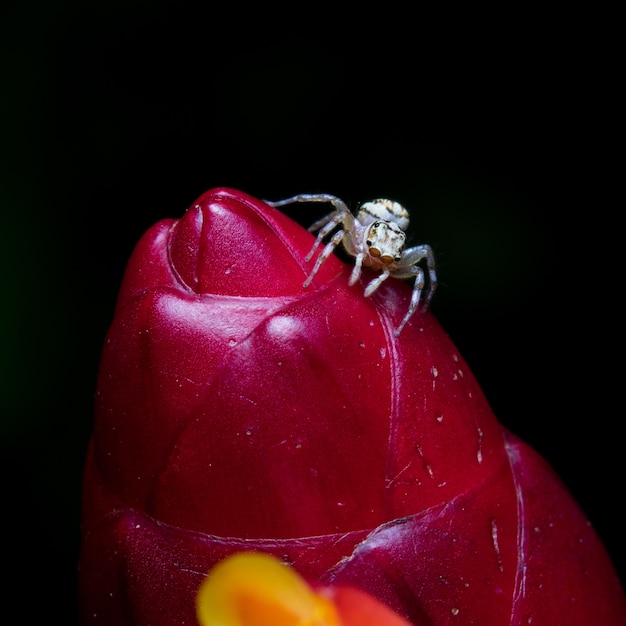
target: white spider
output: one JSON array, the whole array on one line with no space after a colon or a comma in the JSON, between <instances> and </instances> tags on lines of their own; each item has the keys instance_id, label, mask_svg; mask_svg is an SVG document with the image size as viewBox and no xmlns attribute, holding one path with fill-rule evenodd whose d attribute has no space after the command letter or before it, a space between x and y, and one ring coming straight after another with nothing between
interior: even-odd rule
<instances>
[{"instance_id":1,"label":"white spider","mask_svg":"<svg viewBox=\"0 0 626 626\"><path fill-rule=\"evenodd\" d=\"M409 309L395 332L396 337L417 309L425 284L424 272L418 264L425 258L429 276L429 284L423 300L422 312L427 310L437 285L434 256L431 247L426 244L405 248L406 232L409 222L409 215L406 209L397 202L385 199L378 199L363 203L354 216L342 200L330 194L300 194L287 199L274 202L266 201L270 206L279 207L298 202L323 202L333 204L334 211L312 224L308 230L312 232L319 231L315 243L304 260L309 261L325 237L341 223L341 228L333 235L317 258L313 268L302 286L307 287L323 263L341 242L346 252L355 258L355 265L348 282L351 286L360 278L362 266L381 273L366 286L364 293L365 297L370 297L387 278L392 277L400 279L415 278Z\"/></svg>"}]
</instances>

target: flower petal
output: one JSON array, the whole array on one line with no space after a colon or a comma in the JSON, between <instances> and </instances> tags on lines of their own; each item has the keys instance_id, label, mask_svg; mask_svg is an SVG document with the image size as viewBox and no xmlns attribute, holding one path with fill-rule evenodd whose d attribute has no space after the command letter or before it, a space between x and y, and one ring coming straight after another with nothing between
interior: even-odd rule
<instances>
[{"instance_id":1,"label":"flower petal","mask_svg":"<svg viewBox=\"0 0 626 626\"><path fill-rule=\"evenodd\" d=\"M331 601L315 592L297 573L277 559L267 554L258 553L237 553L218 563L208 574L199 589L196 602L198 619L203 626L341 626L336 609Z\"/></svg>"}]
</instances>

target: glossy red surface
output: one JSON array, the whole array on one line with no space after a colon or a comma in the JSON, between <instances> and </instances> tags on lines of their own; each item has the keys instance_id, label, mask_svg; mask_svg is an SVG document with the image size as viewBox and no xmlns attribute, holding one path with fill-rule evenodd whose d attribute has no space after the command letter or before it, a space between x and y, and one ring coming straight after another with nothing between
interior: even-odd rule
<instances>
[{"instance_id":1,"label":"glossy red surface","mask_svg":"<svg viewBox=\"0 0 626 626\"><path fill-rule=\"evenodd\" d=\"M363 297L363 284L348 286L350 267L331 255L308 288L301 287L311 268L304 260L314 236L276 209L239 191L219 187L206 192L181 218L161 221L144 234L127 265L114 317L102 351L93 434L85 469L80 584L82 622L124 625L194 623L194 595L205 573L222 557L242 549L266 550L290 562L307 578L318 584L350 583L374 594L416 624L619 626L626 624L625 595L605 549L570 494L544 460L498 422L471 371L433 314L417 312L397 338L393 331L407 310L411 289L406 283L390 279L370 298Z\"/></svg>"}]
</instances>

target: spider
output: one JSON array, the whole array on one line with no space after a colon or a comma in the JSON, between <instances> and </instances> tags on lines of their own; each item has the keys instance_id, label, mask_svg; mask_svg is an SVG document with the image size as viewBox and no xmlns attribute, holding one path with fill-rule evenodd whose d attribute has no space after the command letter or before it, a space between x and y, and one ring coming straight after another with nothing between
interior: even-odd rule
<instances>
[{"instance_id":1,"label":"spider","mask_svg":"<svg viewBox=\"0 0 626 626\"><path fill-rule=\"evenodd\" d=\"M427 310L437 285L434 254L430 246L426 244L405 248L406 230L409 224L409 212L398 202L386 199L378 199L362 203L355 216L342 200L330 194L300 194L287 199L267 203L275 208L298 202L311 202L330 203L334 207L333 211L310 226L308 230L313 233L318 232L315 243L305 258L308 263L327 235L341 224L341 229L334 233L318 257L302 287L307 287L323 263L341 242L347 252L356 259L348 284L352 285L360 278L362 266L381 273L370 281L364 291L365 298L371 296L388 277L402 279L415 278L412 294L408 311L395 331L395 337L399 335L405 325L417 309L425 284L424 270L418 265L425 258L429 276L429 286L423 298L422 312Z\"/></svg>"}]
</instances>

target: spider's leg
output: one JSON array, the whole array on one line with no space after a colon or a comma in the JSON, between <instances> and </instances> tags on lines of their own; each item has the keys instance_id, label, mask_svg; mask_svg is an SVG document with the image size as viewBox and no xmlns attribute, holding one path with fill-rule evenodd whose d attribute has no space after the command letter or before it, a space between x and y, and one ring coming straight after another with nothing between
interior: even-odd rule
<instances>
[{"instance_id":1,"label":"spider's leg","mask_svg":"<svg viewBox=\"0 0 626 626\"><path fill-rule=\"evenodd\" d=\"M314 246L305 259L308 261L323 239L337 226L342 223L343 242L349 254L356 256L355 247L352 234L355 227L355 221L354 216L349 212L337 211L333 213L312 225L308 231L313 231L317 229L317 224L327 222L319 232Z\"/></svg>"},{"instance_id":2,"label":"spider's leg","mask_svg":"<svg viewBox=\"0 0 626 626\"><path fill-rule=\"evenodd\" d=\"M330 222L336 220L335 225L345 219L345 215L351 215L349 208L340 198L330 194L300 194L283 200L275 201L264 200L265 203L273 207L280 207L299 202L304 203L308 202L331 203L335 210L317 221L308 228L309 232L314 232L320 229Z\"/></svg>"},{"instance_id":3,"label":"spider's leg","mask_svg":"<svg viewBox=\"0 0 626 626\"><path fill-rule=\"evenodd\" d=\"M337 211L334 211L321 218L309 226L307 230L312 233L315 232L320 231L330 223L334 222L335 225L341 222L341 217ZM332 230L332 226L331 228L328 230Z\"/></svg>"},{"instance_id":4,"label":"spider's leg","mask_svg":"<svg viewBox=\"0 0 626 626\"><path fill-rule=\"evenodd\" d=\"M345 210L349 212L349 209L343 201L335 196L330 194L299 194L289 198L277 201L272 201L264 200L265 203L275 207L279 207L298 202L326 202L331 204L338 210Z\"/></svg>"},{"instance_id":5,"label":"spider's leg","mask_svg":"<svg viewBox=\"0 0 626 626\"><path fill-rule=\"evenodd\" d=\"M332 253L335 248L341 241L344 235L344 231L340 230L335 233L318 257L313 268L313 269L305 281L302 287L308 287L316 273L317 273L321 265ZM320 242L317 240L316 244Z\"/></svg>"},{"instance_id":6,"label":"spider's leg","mask_svg":"<svg viewBox=\"0 0 626 626\"><path fill-rule=\"evenodd\" d=\"M384 281L391 275L389 269L383 269L380 275L378 276L369 283L364 292L364 296L367 297L372 296L373 292L377 290L382 283Z\"/></svg>"},{"instance_id":7,"label":"spider's leg","mask_svg":"<svg viewBox=\"0 0 626 626\"><path fill-rule=\"evenodd\" d=\"M437 286L437 279L435 261L433 252L430 246L425 244L426 245L419 246L423 251L425 255L427 267L429 275L429 281L428 288L422 308L423 313L427 310L431 301Z\"/></svg>"},{"instance_id":8,"label":"spider's leg","mask_svg":"<svg viewBox=\"0 0 626 626\"><path fill-rule=\"evenodd\" d=\"M414 275L416 276L414 285L408 310L397 329L396 329L394 333L397 338L405 325L415 312L418 306L422 290L424 286L424 275L423 270L418 266L416 265L412 267Z\"/></svg>"},{"instance_id":9,"label":"spider's leg","mask_svg":"<svg viewBox=\"0 0 626 626\"><path fill-rule=\"evenodd\" d=\"M305 258L305 261L309 262L314 253L322 242L325 237L341 222L340 217L336 213L332 213L324 219L328 220L327 221L326 225L320 230L314 243L311 249ZM311 227L309 230L316 230Z\"/></svg>"},{"instance_id":10,"label":"spider's leg","mask_svg":"<svg viewBox=\"0 0 626 626\"><path fill-rule=\"evenodd\" d=\"M365 254L363 253L357 253L355 260L355 264L353 269L349 281L349 285L354 285L358 279L361 273L362 265Z\"/></svg>"},{"instance_id":11,"label":"spider's leg","mask_svg":"<svg viewBox=\"0 0 626 626\"><path fill-rule=\"evenodd\" d=\"M342 221L346 214L351 215L349 208L340 198L330 194L300 194L283 200L275 201L263 200L269 205L275 207L280 207L298 202L303 203L309 202L328 203L332 204L335 210L317 221L308 228L309 232L315 232L336 219L335 225Z\"/></svg>"},{"instance_id":12,"label":"spider's leg","mask_svg":"<svg viewBox=\"0 0 626 626\"><path fill-rule=\"evenodd\" d=\"M422 309L424 313L428 308L437 286L436 266L433 252L431 246L424 244L405 250L402 256L402 261L401 266L393 273L394 277L401 278L407 278L415 275L419 275L417 265L422 259L426 259L426 263L429 276L429 284L424 299ZM421 268L419 271L423 275Z\"/></svg>"}]
</instances>

